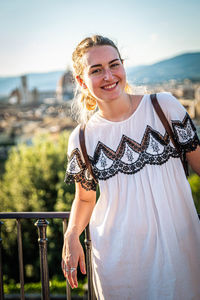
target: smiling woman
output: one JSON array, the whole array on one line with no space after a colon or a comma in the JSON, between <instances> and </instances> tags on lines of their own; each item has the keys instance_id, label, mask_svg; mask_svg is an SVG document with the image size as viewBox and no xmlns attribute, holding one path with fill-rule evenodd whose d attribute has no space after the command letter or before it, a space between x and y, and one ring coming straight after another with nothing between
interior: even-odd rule
<instances>
[{"instance_id":1,"label":"smiling woman","mask_svg":"<svg viewBox=\"0 0 200 300\"><path fill-rule=\"evenodd\" d=\"M81 273L85 273L85 264L84 253L79 240L79 236L89 222L92 242L92 255L93 281L96 295L98 300L178 300L199 300L200 292L200 227L191 192L180 158L186 156L192 168L200 175L200 142L197 135L195 126L183 106L169 93L157 93L158 101L174 133L177 145L175 147L152 105L149 95L134 95L127 91L127 84L123 61L117 48L113 42L103 36L93 36L82 41L73 53L74 71L80 95L77 99L81 108L80 114L87 110L87 121L85 125L85 142L90 168L82 152L79 139L80 125L76 127L70 136L68 146L68 166L66 172L65 183L75 181L76 187L76 192L70 215L69 225L65 236L62 257L62 264L63 272L72 287L77 287L77 267L79 263ZM100 196L96 204L96 188L99 183Z\"/></svg>"},{"instance_id":2,"label":"smiling woman","mask_svg":"<svg viewBox=\"0 0 200 300\"><path fill-rule=\"evenodd\" d=\"M92 38L86 38L78 45L72 56L75 75L77 82L78 82L76 94L72 107L72 113L77 121L85 123L84 122L88 120L95 111L99 109L101 105L102 95L103 91L107 91L120 90L120 88L127 92L131 92L131 88L126 80L126 76L123 64L123 60L115 44L110 39L100 36L95 36ZM109 94L104 92L103 98ZM96 104L99 99L98 105Z\"/></svg>"},{"instance_id":3,"label":"smiling woman","mask_svg":"<svg viewBox=\"0 0 200 300\"><path fill-rule=\"evenodd\" d=\"M119 57L118 53L113 47L109 46L96 46L91 49L85 54L84 59L84 63L85 67L84 72L82 76L77 76L77 80L81 83L84 82L84 89L89 90L92 96L96 99L100 112L102 113L108 110L111 105L115 105L115 103L121 96L125 97L125 91L124 91L126 83L126 76L123 64ZM129 100L127 96L125 102ZM101 61L101 64L97 63ZM112 104L112 100L114 101Z\"/></svg>"}]
</instances>

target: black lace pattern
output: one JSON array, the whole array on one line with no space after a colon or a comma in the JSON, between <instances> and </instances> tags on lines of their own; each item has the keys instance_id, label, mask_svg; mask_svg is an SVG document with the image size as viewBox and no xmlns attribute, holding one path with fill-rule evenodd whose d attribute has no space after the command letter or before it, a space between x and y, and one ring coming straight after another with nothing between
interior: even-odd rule
<instances>
[{"instance_id":1,"label":"black lace pattern","mask_svg":"<svg viewBox=\"0 0 200 300\"><path fill-rule=\"evenodd\" d=\"M170 157L175 158L179 157L179 154L173 145L170 141L169 135L165 132L164 136L149 126L147 126L144 134L141 143L135 141L125 135L123 135L116 151L110 148L103 143L99 141L94 152L94 157L89 156L95 177L99 180L106 180L120 172L126 174L134 174L142 169L146 164L155 165L161 165L167 162ZM87 190L96 190L96 185L92 177L90 176L85 164L82 161L80 152L77 147L72 153L69 159L68 167L66 173L65 181L74 181L81 182L81 185ZM195 150L200 143L194 124L187 113L183 121L184 122L176 121L172 121L172 125L174 130L175 136L180 146L187 152Z\"/></svg>"},{"instance_id":2,"label":"black lace pattern","mask_svg":"<svg viewBox=\"0 0 200 300\"><path fill-rule=\"evenodd\" d=\"M174 147L170 145L169 137L167 133L163 136L158 132L154 130L148 125L143 137L141 144L138 143L125 135L123 135L120 143L116 151L114 151L105 145L103 143L99 142L95 150L94 158L90 157L90 159L92 162L93 170L96 177L100 180L105 180L115 175L120 172L126 174L134 174L139 171L147 164L156 165L160 165L164 163L171 157L178 157L179 155Z\"/></svg>"},{"instance_id":3,"label":"black lace pattern","mask_svg":"<svg viewBox=\"0 0 200 300\"><path fill-rule=\"evenodd\" d=\"M200 143L200 141L197 134L196 129L193 123L193 122L188 114L187 112L182 122L180 121L172 121L173 130L175 135L175 137L180 147L183 151L187 153L188 152L194 151Z\"/></svg>"},{"instance_id":4,"label":"black lace pattern","mask_svg":"<svg viewBox=\"0 0 200 300\"><path fill-rule=\"evenodd\" d=\"M87 190L92 190L96 191L96 184L93 178L90 174L88 170L82 160L80 152L78 148L76 148L68 159L68 164L65 176L64 182L65 182L68 184L75 182L80 182L83 188L84 188Z\"/></svg>"}]
</instances>

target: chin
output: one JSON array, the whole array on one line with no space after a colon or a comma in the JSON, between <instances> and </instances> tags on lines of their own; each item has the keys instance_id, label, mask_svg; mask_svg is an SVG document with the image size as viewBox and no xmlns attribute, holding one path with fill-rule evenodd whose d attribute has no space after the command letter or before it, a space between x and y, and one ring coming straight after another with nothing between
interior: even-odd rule
<instances>
[{"instance_id":1,"label":"chin","mask_svg":"<svg viewBox=\"0 0 200 300\"><path fill-rule=\"evenodd\" d=\"M102 98L104 97L99 98L101 101L109 103L113 101L115 101L121 97L119 96L109 96L111 97L106 97Z\"/></svg>"},{"instance_id":2,"label":"chin","mask_svg":"<svg viewBox=\"0 0 200 300\"><path fill-rule=\"evenodd\" d=\"M98 96L99 99L106 100L114 100L119 98L123 95L124 91L125 90L120 90L122 91L116 91L108 92L100 93L102 94Z\"/></svg>"}]
</instances>

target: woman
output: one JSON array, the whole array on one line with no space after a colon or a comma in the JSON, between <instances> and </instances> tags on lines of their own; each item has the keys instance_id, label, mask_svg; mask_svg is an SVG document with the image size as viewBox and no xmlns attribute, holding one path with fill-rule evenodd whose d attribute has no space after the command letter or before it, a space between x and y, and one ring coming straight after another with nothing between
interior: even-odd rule
<instances>
[{"instance_id":1,"label":"woman","mask_svg":"<svg viewBox=\"0 0 200 300\"><path fill-rule=\"evenodd\" d=\"M100 35L85 39L79 44L73 54L74 69L76 80L80 88L80 94L78 100L82 106L81 114L83 121L87 120L85 135L87 152L100 188L100 197L96 205L96 183L87 170L80 148L79 137L79 126L75 128L70 137L68 149L69 161L65 181L70 183L73 179L76 183L76 192L71 212L69 224L64 241L62 266L64 274L67 278L72 288L77 287L77 273L76 269L79 263L82 274L85 274L85 262L83 250L79 241L79 236L89 222L92 241L92 259L94 276L93 280L97 299L104 300L167 300L195 300L200 299L200 231L199 221L194 205L189 184L187 180L178 154L152 106L149 95L133 95L129 93L122 59L116 45L110 40ZM187 159L194 171L200 175L200 142L197 136L195 128L189 116L179 102L169 93L157 93L159 103L172 127L180 147L185 151Z\"/></svg>"}]
</instances>

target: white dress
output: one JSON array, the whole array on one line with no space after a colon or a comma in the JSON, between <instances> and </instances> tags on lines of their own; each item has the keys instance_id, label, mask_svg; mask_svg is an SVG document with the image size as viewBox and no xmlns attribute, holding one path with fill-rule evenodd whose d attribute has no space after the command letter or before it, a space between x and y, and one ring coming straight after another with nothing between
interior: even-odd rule
<instances>
[{"instance_id":1,"label":"white dress","mask_svg":"<svg viewBox=\"0 0 200 300\"><path fill-rule=\"evenodd\" d=\"M200 300L200 223L195 209L189 184L187 180L179 157L152 105L149 95L144 95L137 109L128 119L118 122L112 122L102 118L97 112L88 122L85 135L87 152L93 166L93 170L99 182L100 196L94 209L90 222L90 229L92 242L93 279L97 300ZM186 111L176 98L168 93L158 93L158 100L167 118L172 125L176 138L183 150L187 152L195 150L200 143L193 123ZM65 181L68 182L73 180L81 182L83 187L88 190L96 188L93 180L86 169L79 145L79 126L73 130L69 140L68 151L69 159Z\"/></svg>"}]
</instances>

